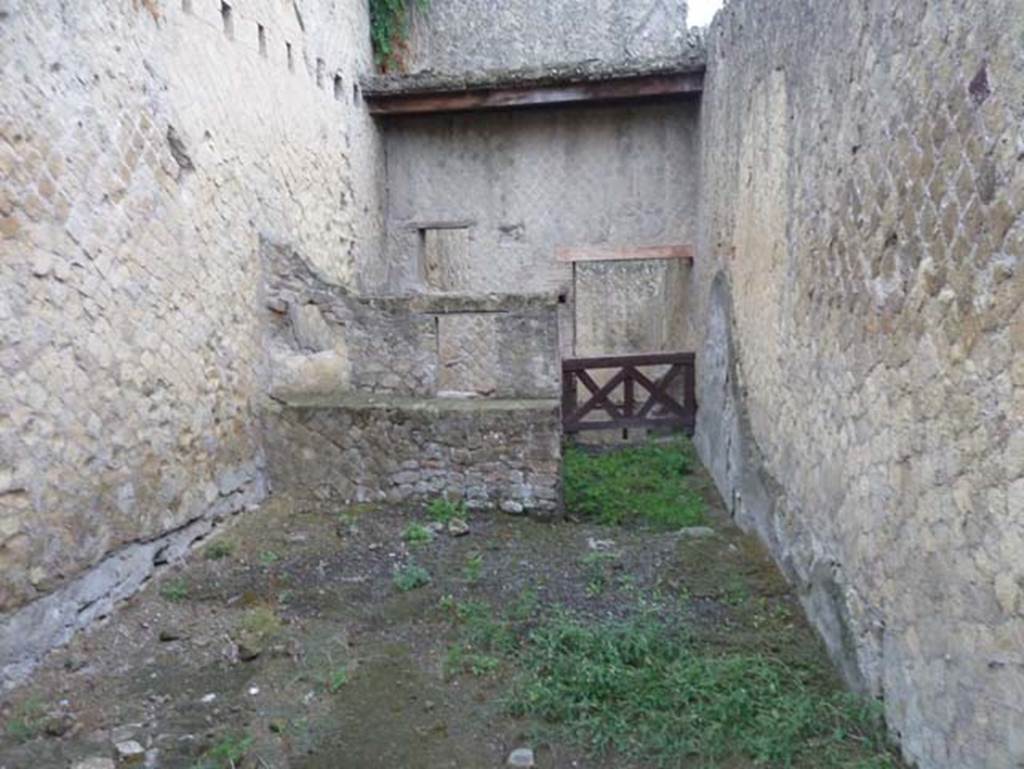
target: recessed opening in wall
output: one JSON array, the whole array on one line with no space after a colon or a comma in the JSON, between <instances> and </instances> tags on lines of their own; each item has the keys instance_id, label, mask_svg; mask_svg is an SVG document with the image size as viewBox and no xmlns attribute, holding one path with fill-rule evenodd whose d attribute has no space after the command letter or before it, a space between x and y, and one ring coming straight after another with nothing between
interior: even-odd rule
<instances>
[{"instance_id":1,"label":"recessed opening in wall","mask_svg":"<svg viewBox=\"0 0 1024 769\"><path fill-rule=\"evenodd\" d=\"M420 237L420 274L427 288L439 291L457 291L465 289L470 273L469 261L470 238L470 226L451 223L437 223L418 228Z\"/></svg>"},{"instance_id":2,"label":"recessed opening in wall","mask_svg":"<svg viewBox=\"0 0 1024 769\"><path fill-rule=\"evenodd\" d=\"M182 0L181 8L183 12L191 14L193 9L192 6L192 0Z\"/></svg>"},{"instance_id":3,"label":"recessed opening in wall","mask_svg":"<svg viewBox=\"0 0 1024 769\"><path fill-rule=\"evenodd\" d=\"M291 42L285 42L286 53L287 67L290 72L294 72L294 56Z\"/></svg>"},{"instance_id":4,"label":"recessed opening in wall","mask_svg":"<svg viewBox=\"0 0 1024 769\"><path fill-rule=\"evenodd\" d=\"M265 58L267 57L267 40L265 27L261 24L257 24L259 54Z\"/></svg>"},{"instance_id":5,"label":"recessed opening in wall","mask_svg":"<svg viewBox=\"0 0 1024 769\"><path fill-rule=\"evenodd\" d=\"M334 96L337 101L344 101L344 85L342 76L339 74L335 74L333 82Z\"/></svg>"},{"instance_id":6,"label":"recessed opening in wall","mask_svg":"<svg viewBox=\"0 0 1024 769\"><path fill-rule=\"evenodd\" d=\"M234 35L232 8L230 4L222 1L221 4L221 15L224 33L229 39L233 39Z\"/></svg>"},{"instance_id":7,"label":"recessed opening in wall","mask_svg":"<svg viewBox=\"0 0 1024 769\"><path fill-rule=\"evenodd\" d=\"M316 65L315 80L317 87L323 87L325 64L324 59L316 58Z\"/></svg>"}]
</instances>

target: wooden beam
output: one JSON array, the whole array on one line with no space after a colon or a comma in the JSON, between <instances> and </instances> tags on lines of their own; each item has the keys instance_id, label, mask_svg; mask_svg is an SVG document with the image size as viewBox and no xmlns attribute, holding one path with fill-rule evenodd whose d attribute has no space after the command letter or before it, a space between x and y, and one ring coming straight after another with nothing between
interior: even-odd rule
<instances>
[{"instance_id":1,"label":"wooden beam","mask_svg":"<svg viewBox=\"0 0 1024 769\"><path fill-rule=\"evenodd\" d=\"M563 262L612 261L666 259L686 259L692 263L694 256L694 248L689 245L669 245L671 246L607 247L586 246L580 247L556 247L556 260Z\"/></svg>"},{"instance_id":2,"label":"wooden beam","mask_svg":"<svg viewBox=\"0 0 1024 769\"><path fill-rule=\"evenodd\" d=\"M460 91L426 90L411 92L364 91L364 98L372 115L408 115L536 107L580 103L598 103L675 97L700 94L703 89L703 71L672 74L660 74L586 82L499 86L472 88Z\"/></svg>"}]
</instances>

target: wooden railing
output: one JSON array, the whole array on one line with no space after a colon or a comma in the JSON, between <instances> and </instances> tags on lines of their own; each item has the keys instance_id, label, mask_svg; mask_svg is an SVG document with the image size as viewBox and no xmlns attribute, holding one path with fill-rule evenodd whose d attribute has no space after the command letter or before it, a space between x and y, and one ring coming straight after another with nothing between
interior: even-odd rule
<instances>
[{"instance_id":1,"label":"wooden railing","mask_svg":"<svg viewBox=\"0 0 1024 769\"><path fill-rule=\"evenodd\" d=\"M697 407L695 392L695 355L691 353L658 353L650 354L564 359L562 365L562 417L564 433L569 434L590 430L644 428L674 428L693 434ZM614 372L600 385L591 372ZM578 384L590 393L585 402L579 403ZM642 401L637 399L638 387L646 393ZM656 367L658 373L640 371Z\"/></svg>"}]
</instances>

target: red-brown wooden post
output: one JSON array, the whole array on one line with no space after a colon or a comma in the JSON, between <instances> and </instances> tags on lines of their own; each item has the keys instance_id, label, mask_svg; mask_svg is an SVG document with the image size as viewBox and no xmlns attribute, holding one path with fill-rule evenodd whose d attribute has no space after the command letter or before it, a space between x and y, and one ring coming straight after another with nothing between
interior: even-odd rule
<instances>
[{"instance_id":1,"label":"red-brown wooden post","mask_svg":"<svg viewBox=\"0 0 1024 769\"><path fill-rule=\"evenodd\" d=\"M563 370L562 375L562 412L563 424L577 411L577 405L576 374L572 371Z\"/></svg>"}]
</instances>

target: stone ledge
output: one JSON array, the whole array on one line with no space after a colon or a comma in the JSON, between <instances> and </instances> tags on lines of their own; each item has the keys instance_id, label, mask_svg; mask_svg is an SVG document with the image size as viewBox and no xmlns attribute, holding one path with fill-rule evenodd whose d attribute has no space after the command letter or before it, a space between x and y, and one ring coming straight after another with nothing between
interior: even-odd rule
<instances>
[{"instance_id":1,"label":"stone ledge","mask_svg":"<svg viewBox=\"0 0 1024 769\"><path fill-rule=\"evenodd\" d=\"M556 291L542 293L512 294L477 294L471 295L454 293L412 294L397 296L367 297L353 297L353 301L377 309L403 310L414 313L433 314L509 312L535 309L549 309L559 304L559 295Z\"/></svg>"},{"instance_id":2,"label":"stone ledge","mask_svg":"<svg viewBox=\"0 0 1024 769\"><path fill-rule=\"evenodd\" d=\"M623 63L610 64L593 60L539 68L495 69L480 72L452 74L426 70L410 74L378 75L363 78L361 82L364 98L370 101L378 97L436 93L456 93L475 90L512 87L521 88L558 86L594 83L659 75L703 74L706 67L706 52L702 44L694 46L683 56L635 60Z\"/></svg>"},{"instance_id":3,"label":"stone ledge","mask_svg":"<svg viewBox=\"0 0 1024 769\"><path fill-rule=\"evenodd\" d=\"M531 411L546 412L559 407L558 399L509 399L442 397L430 398L384 394L347 392L324 395L292 396L284 400L276 400L277 408L312 409L337 409L353 411L400 411L433 415L522 413Z\"/></svg>"}]
</instances>

